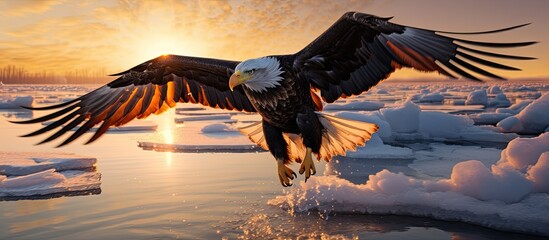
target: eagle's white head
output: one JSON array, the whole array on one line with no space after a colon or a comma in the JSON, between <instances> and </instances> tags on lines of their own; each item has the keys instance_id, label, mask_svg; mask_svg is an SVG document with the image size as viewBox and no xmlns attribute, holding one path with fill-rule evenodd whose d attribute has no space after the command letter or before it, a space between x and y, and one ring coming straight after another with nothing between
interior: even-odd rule
<instances>
[{"instance_id":1,"label":"eagle's white head","mask_svg":"<svg viewBox=\"0 0 549 240\"><path fill-rule=\"evenodd\" d=\"M229 83L230 90L237 86L243 84L250 89L256 92L260 92L267 91L267 88L272 88L280 85L280 82L283 78L281 73L285 72L281 70L280 63L275 57L263 57L261 58L251 59L242 62L236 66L235 71L230 78Z\"/></svg>"}]
</instances>

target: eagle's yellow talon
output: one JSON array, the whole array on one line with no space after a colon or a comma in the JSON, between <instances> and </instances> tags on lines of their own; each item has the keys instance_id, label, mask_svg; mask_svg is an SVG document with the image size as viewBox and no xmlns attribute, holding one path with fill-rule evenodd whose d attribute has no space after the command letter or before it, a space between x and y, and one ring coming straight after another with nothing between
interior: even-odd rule
<instances>
[{"instance_id":1,"label":"eagle's yellow talon","mask_svg":"<svg viewBox=\"0 0 549 240\"><path fill-rule=\"evenodd\" d=\"M313 161L311 155L312 151L311 148L308 148L307 147L305 156L301 164L299 172L301 174L305 173L305 182L307 182L308 178L310 178L311 175L315 175L316 173L316 169Z\"/></svg>"},{"instance_id":2,"label":"eagle's yellow talon","mask_svg":"<svg viewBox=\"0 0 549 240\"><path fill-rule=\"evenodd\" d=\"M288 187L293 185L291 181L289 180L292 180L297 177L297 176L294 171L289 168L285 165L283 160L277 160L278 170L279 179L283 187Z\"/></svg>"}]
</instances>

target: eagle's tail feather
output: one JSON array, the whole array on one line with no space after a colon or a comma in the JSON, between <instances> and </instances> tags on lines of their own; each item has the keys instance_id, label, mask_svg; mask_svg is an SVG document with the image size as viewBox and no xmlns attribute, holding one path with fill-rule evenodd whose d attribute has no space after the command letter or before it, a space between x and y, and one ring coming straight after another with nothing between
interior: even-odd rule
<instances>
[{"instance_id":1,"label":"eagle's tail feather","mask_svg":"<svg viewBox=\"0 0 549 240\"><path fill-rule=\"evenodd\" d=\"M316 159L322 159L329 161L333 156L338 155L344 156L347 150L355 150L359 146L363 146L366 141L370 140L372 134L378 130L378 126L371 123L353 120L317 113L321 124L324 128L321 147ZM306 148L300 135L288 133L284 133L284 137L288 145L288 149L289 161L294 161L301 162L306 152ZM245 135L248 136L250 140L262 148L268 151L268 147L263 132L261 121L260 121L238 129Z\"/></svg>"},{"instance_id":2,"label":"eagle's tail feather","mask_svg":"<svg viewBox=\"0 0 549 240\"><path fill-rule=\"evenodd\" d=\"M347 150L355 150L359 146L364 146L367 141L371 139L372 134L378 130L378 126L376 124L342 118L320 113L317 113L320 121L326 131L323 134L323 138L322 143L317 159L322 159L329 161L333 156L338 155L344 156Z\"/></svg>"}]
</instances>

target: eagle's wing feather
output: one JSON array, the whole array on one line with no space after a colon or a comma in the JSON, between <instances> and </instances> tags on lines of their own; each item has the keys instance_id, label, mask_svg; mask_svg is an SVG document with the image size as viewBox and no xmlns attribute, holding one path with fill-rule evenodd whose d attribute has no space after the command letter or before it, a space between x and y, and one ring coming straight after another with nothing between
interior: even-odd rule
<instances>
[{"instance_id":1,"label":"eagle's wing feather","mask_svg":"<svg viewBox=\"0 0 549 240\"><path fill-rule=\"evenodd\" d=\"M109 127L122 125L136 118L144 118L152 114L159 114L181 102L199 103L206 106L223 109L253 112L255 110L241 87L236 87L233 92L229 90L228 81L238 62L171 55L166 55L148 61L122 73L116 74L119 78L91 92L69 102L45 107L29 108L35 110L45 110L60 109L50 114L37 118L15 123L37 123L49 121L54 121L35 132L24 135L25 137L34 136L58 129L55 133L39 143L48 142L58 138L73 128L78 127L75 132L62 142L60 146L70 143L76 139L96 125L101 124L99 128L88 142L93 142L106 132Z\"/></svg>"},{"instance_id":2,"label":"eagle's wing feather","mask_svg":"<svg viewBox=\"0 0 549 240\"><path fill-rule=\"evenodd\" d=\"M324 100L328 102L333 102L339 98L359 94L367 90L389 76L396 68L408 67L427 72L436 71L452 78L463 77L473 80L480 81L475 75L482 75L490 78L503 79L503 78L483 69L478 65L507 70L520 70L513 67L483 59L474 55L486 56L496 58L521 60L534 59L529 57L507 55L479 50L473 47L496 48L510 48L530 45L536 42L500 43L494 43L473 41L445 36L440 34L482 34L502 32L521 27L527 24L485 32L460 33L436 31L405 26L391 23L388 18L382 18L362 13L350 12L345 14L325 32L302 50L294 55L295 59L294 67L300 70L304 77L310 81L312 89L319 89Z\"/></svg>"}]
</instances>

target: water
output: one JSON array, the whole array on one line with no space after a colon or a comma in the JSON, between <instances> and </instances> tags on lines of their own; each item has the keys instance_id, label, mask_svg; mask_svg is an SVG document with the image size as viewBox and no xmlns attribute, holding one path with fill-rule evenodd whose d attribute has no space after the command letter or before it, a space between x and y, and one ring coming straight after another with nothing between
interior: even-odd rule
<instances>
[{"instance_id":1,"label":"water","mask_svg":"<svg viewBox=\"0 0 549 240\"><path fill-rule=\"evenodd\" d=\"M14 125L1 118L0 123L0 151L30 151L34 152L49 151L69 152L98 157L97 170L102 173L101 192L90 195L34 200L0 201L0 239L175 239L298 238L423 239L538 239L532 236L507 233L463 223L439 221L426 218L399 216L355 215L327 215L317 212L300 213L293 215L280 207L268 205L266 201L284 193L276 174L276 165L269 153L178 153L145 151L137 146L137 141L150 137L152 133L136 133L108 134L92 145L81 145L83 140L60 149L53 148L54 144L34 146L42 138L26 139L17 137L39 126ZM153 117L153 121L161 124L159 131L178 131L172 125L163 123L173 122L173 112ZM385 160L383 168L404 168L408 163L400 161L389 165ZM29 117L28 114L13 114L9 112L3 118ZM325 163L317 163L317 174L324 173ZM378 169L375 162L369 162L369 168ZM293 165L295 171L299 166Z\"/></svg>"}]
</instances>

